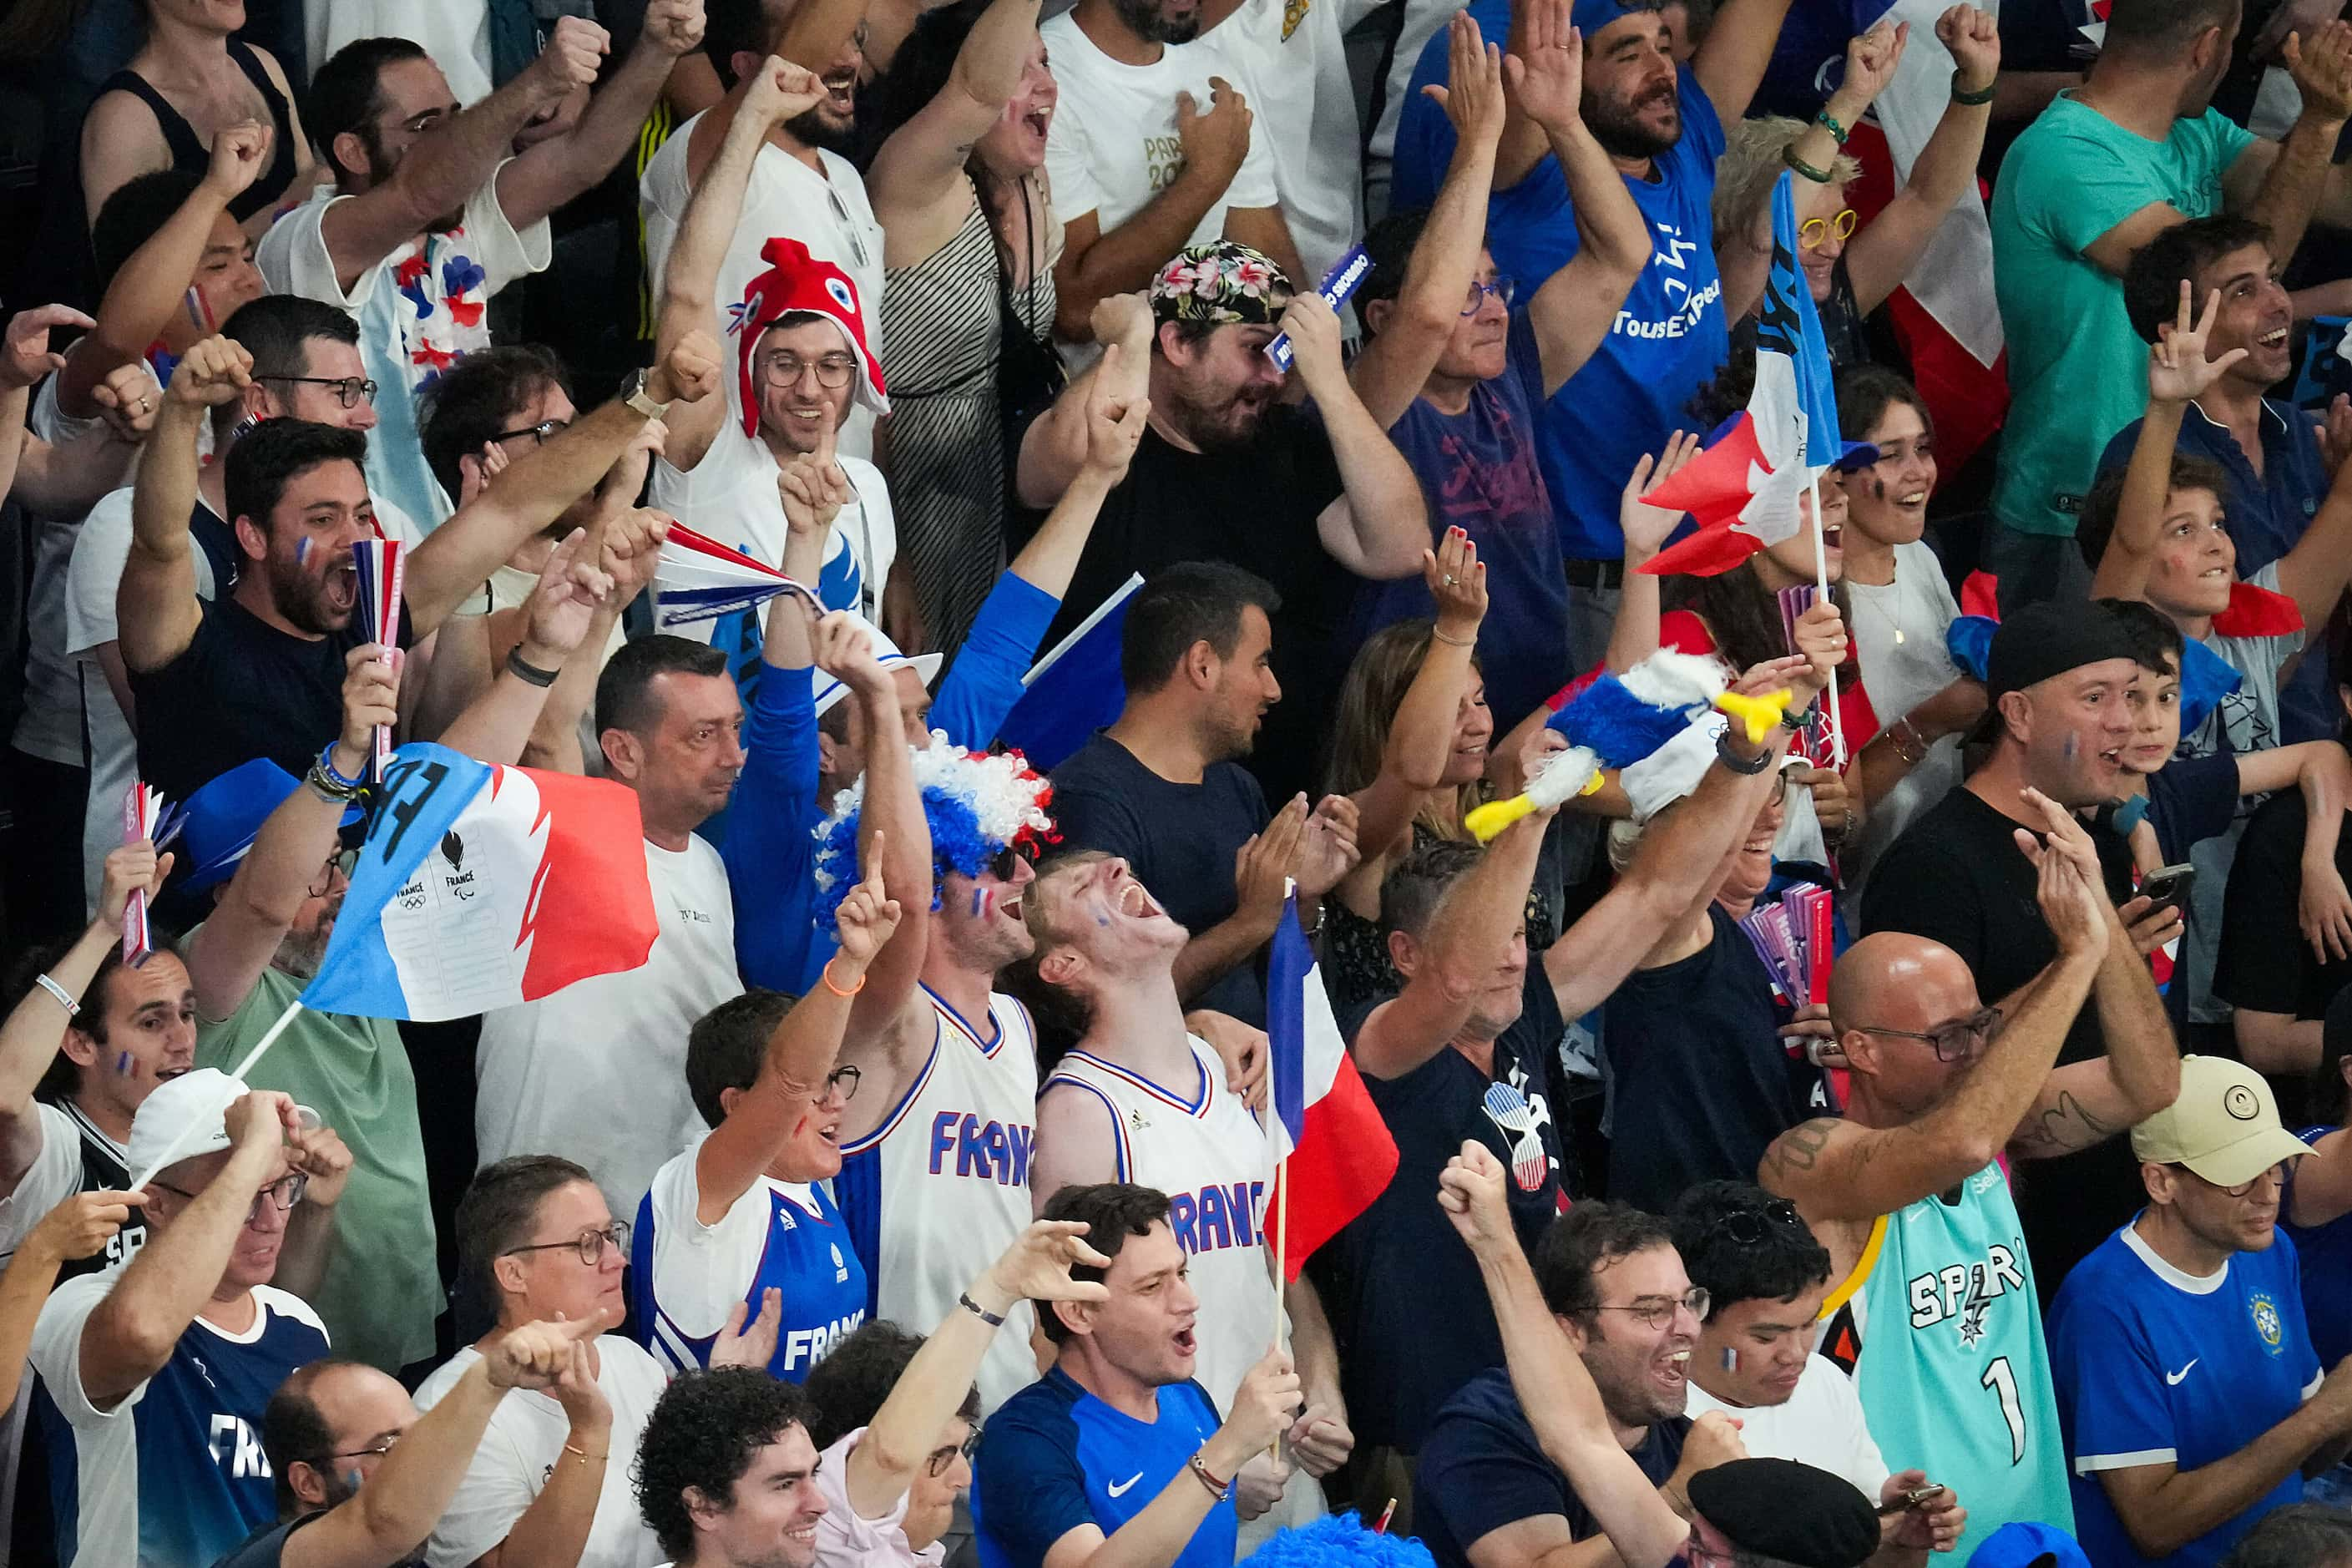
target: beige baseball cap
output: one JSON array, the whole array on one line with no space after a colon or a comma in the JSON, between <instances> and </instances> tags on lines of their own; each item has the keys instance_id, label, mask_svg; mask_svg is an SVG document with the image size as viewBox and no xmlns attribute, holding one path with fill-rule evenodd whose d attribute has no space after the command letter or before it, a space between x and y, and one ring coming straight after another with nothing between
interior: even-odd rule
<instances>
[{"instance_id":1,"label":"beige baseball cap","mask_svg":"<svg viewBox=\"0 0 2352 1568\"><path fill-rule=\"evenodd\" d=\"M2249 1182L2277 1163L2313 1152L2310 1146L2284 1129L2272 1091L2261 1075L2246 1065L2222 1058L2192 1054L2181 1057L2181 1089L2173 1104L2139 1123L2130 1134L2134 1153L2143 1162L2182 1164L2207 1182L2224 1188Z\"/></svg>"}]
</instances>

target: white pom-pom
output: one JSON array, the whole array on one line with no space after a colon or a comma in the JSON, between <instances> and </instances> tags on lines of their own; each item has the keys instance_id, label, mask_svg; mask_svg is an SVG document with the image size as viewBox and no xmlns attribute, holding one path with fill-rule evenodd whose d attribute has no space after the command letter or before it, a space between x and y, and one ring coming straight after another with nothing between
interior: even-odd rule
<instances>
[{"instance_id":1,"label":"white pom-pom","mask_svg":"<svg viewBox=\"0 0 2352 1568\"><path fill-rule=\"evenodd\" d=\"M1538 810L1560 805L1580 794L1600 769L1600 760L1594 752L1580 746L1553 753L1528 780L1524 792Z\"/></svg>"},{"instance_id":2,"label":"white pom-pom","mask_svg":"<svg viewBox=\"0 0 2352 1568\"><path fill-rule=\"evenodd\" d=\"M1619 679L1630 695L1653 707L1675 709L1708 705L1729 686L1716 658L1661 649L1623 673Z\"/></svg>"}]
</instances>

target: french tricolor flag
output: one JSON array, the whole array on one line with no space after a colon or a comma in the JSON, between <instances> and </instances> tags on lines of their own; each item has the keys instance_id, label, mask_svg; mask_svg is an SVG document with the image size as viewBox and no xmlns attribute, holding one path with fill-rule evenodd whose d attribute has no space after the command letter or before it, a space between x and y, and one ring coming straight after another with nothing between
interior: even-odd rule
<instances>
[{"instance_id":1,"label":"french tricolor flag","mask_svg":"<svg viewBox=\"0 0 2352 1568\"><path fill-rule=\"evenodd\" d=\"M483 763L435 744L415 742L394 752L342 906L318 972L299 1001L313 1011L436 1022L543 997L582 979L638 968L646 962L659 929L650 889L637 797L619 783Z\"/></svg>"},{"instance_id":2,"label":"french tricolor flag","mask_svg":"<svg viewBox=\"0 0 2352 1568\"><path fill-rule=\"evenodd\" d=\"M1283 1258L1286 1280L1297 1279L1307 1258L1379 1197L1394 1176L1400 1161L1396 1144L1349 1057L1297 915L1296 889L1292 889L1271 948L1267 1011L1271 1077L1276 1115L1271 1131L1277 1164L1277 1189L1266 1231Z\"/></svg>"}]
</instances>

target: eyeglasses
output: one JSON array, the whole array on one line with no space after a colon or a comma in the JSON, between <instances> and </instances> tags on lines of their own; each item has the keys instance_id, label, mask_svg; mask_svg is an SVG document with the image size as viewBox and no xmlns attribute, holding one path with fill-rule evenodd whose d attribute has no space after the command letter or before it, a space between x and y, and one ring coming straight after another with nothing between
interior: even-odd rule
<instances>
[{"instance_id":1,"label":"eyeglasses","mask_svg":"<svg viewBox=\"0 0 2352 1568\"><path fill-rule=\"evenodd\" d=\"M819 385L836 390L848 384L856 368L856 361L847 353L829 353L814 360L805 360L796 353L779 352L762 357L762 373L767 384L781 388L798 386L805 373L814 369Z\"/></svg>"},{"instance_id":2,"label":"eyeglasses","mask_svg":"<svg viewBox=\"0 0 2352 1568\"><path fill-rule=\"evenodd\" d=\"M943 1447L929 1455L926 1461L928 1475L936 1479L944 1476L956 1458L960 1456L969 1461L975 1458L982 1429L975 1423L961 1445L956 1447Z\"/></svg>"},{"instance_id":3,"label":"eyeglasses","mask_svg":"<svg viewBox=\"0 0 2352 1568\"><path fill-rule=\"evenodd\" d=\"M835 1068L826 1078L824 1088L817 1099L821 1105L836 1100L845 1105L854 1099L862 1079L862 1070L855 1065L845 1065Z\"/></svg>"},{"instance_id":4,"label":"eyeglasses","mask_svg":"<svg viewBox=\"0 0 2352 1568\"><path fill-rule=\"evenodd\" d=\"M348 409L355 406L363 399L373 405L379 389L379 384L372 379L353 377L337 378L284 375L261 375L252 378L259 381L326 386L332 389L341 407Z\"/></svg>"},{"instance_id":5,"label":"eyeglasses","mask_svg":"<svg viewBox=\"0 0 2352 1568\"><path fill-rule=\"evenodd\" d=\"M2222 1186L2207 1179L2182 1163L2174 1163L2173 1168L2186 1172L2204 1184L2234 1198L2245 1196L2266 1179L2283 1190L2289 1178L2288 1166L2284 1161L2263 1171L2246 1182L2230 1186Z\"/></svg>"},{"instance_id":6,"label":"eyeglasses","mask_svg":"<svg viewBox=\"0 0 2352 1568\"><path fill-rule=\"evenodd\" d=\"M625 1254L628 1249L631 1227L627 1220L614 1219L606 1227L584 1231L572 1239L541 1244L534 1244L509 1248L501 1257L544 1250L569 1249L574 1252L584 1266L593 1268L601 1262L608 1247Z\"/></svg>"},{"instance_id":7,"label":"eyeglasses","mask_svg":"<svg viewBox=\"0 0 2352 1568\"><path fill-rule=\"evenodd\" d=\"M1938 1060L1948 1063L1967 1059L1998 1030L2003 1015L1999 1007L1986 1007L1966 1019L1945 1023L1925 1032L1862 1026L1855 1026L1860 1032L1920 1040L1931 1045Z\"/></svg>"},{"instance_id":8,"label":"eyeglasses","mask_svg":"<svg viewBox=\"0 0 2352 1568\"><path fill-rule=\"evenodd\" d=\"M1741 1247L1761 1244L1774 1229L1793 1230L1802 1229L1806 1224L1791 1202L1784 1199L1776 1199L1757 1209L1732 1210L1718 1215L1711 1228Z\"/></svg>"},{"instance_id":9,"label":"eyeglasses","mask_svg":"<svg viewBox=\"0 0 2352 1568\"><path fill-rule=\"evenodd\" d=\"M326 1459L359 1458L383 1458L390 1452L399 1438L396 1434L383 1437L370 1447L356 1450L331 1452L320 1457Z\"/></svg>"},{"instance_id":10,"label":"eyeglasses","mask_svg":"<svg viewBox=\"0 0 2352 1568\"><path fill-rule=\"evenodd\" d=\"M1465 318L1475 315L1488 296L1492 296L1507 308L1514 301L1517 287L1516 279L1508 277L1499 277L1490 283L1475 280L1470 284L1465 307L1460 313Z\"/></svg>"},{"instance_id":11,"label":"eyeglasses","mask_svg":"<svg viewBox=\"0 0 2352 1568\"><path fill-rule=\"evenodd\" d=\"M1706 1319L1711 1300L1709 1290L1702 1287L1693 1287L1679 1299L1654 1298L1622 1306L1601 1306L1596 1310L1626 1312L1652 1329L1662 1329L1671 1324L1677 1310L1685 1308L1703 1322Z\"/></svg>"},{"instance_id":12,"label":"eyeglasses","mask_svg":"<svg viewBox=\"0 0 2352 1568\"><path fill-rule=\"evenodd\" d=\"M278 1211L288 1211L296 1206L307 1186L308 1175L297 1173L288 1175L255 1195L247 1213L245 1222L249 1226L262 1216L264 1202L270 1202ZM193 1201L197 1195L166 1183L152 1180L150 1184L173 1194L184 1200Z\"/></svg>"},{"instance_id":13,"label":"eyeglasses","mask_svg":"<svg viewBox=\"0 0 2352 1568\"><path fill-rule=\"evenodd\" d=\"M502 445L510 441L517 441L526 437L531 437L536 444L542 445L554 436L569 428L572 421L568 419L550 419L528 427L501 432L488 438L491 443Z\"/></svg>"},{"instance_id":14,"label":"eyeglasses","mask_svg":"<svg viewBox=\"0 0 2352 1568\"><path fill-rule=\"evenodd\" d=\"M323 863L321 868L308 888L308 897L325 898L332 889L335 879L339 874L347 883L356 866L359 852L346 849L339 852Z\"/></svg>"},{"instance_id":15,"label":"eyeglasses","mask_svg":"<svg viewBox=\"0 0 2352 1568\"><path fill-rule=\"evenodd\" d=\"M1852 208L1840 210L1832 219L1811 218L1800 226L1799 236L1801 248L1816 250L1825 243L1828 233L1832 227L1840 242L1851 237L1858 223L1857 215Z\"/></svg>"},{"instance_id":16,"label":"eyeglasses","mask_svg":"<svg viewBox=\"0 0 2352 1568\"><path fill-rule=\"evenodd\" d=\"M997 851L988 863L987 869L997 880L1010 882L1015 879L1019 867L1025 865L1034 868L1035 861L1035 850L1025 844L1009 844Z\"/></svg>"}]
</instances>

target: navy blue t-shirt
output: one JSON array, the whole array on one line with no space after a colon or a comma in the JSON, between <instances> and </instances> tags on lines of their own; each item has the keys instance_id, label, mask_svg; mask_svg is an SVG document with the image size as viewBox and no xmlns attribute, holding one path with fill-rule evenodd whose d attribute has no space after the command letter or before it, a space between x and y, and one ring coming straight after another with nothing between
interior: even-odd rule
<instances>
[{"instance_id":1,"label":"navy blue t-shirt","mask_svg":"<svg viewBox=\"0 0 2352 1568\"><path fill-rule=\"evenodd\" d=\"M1212 1399L1196 1381L1160 1387L1156 1421L1141 1423L1094 1397L1057 1366L1003 1405L983 1426L970 1497L975 1541L982 1568L1039 1568L1052 1546L1071 1530L1092 1522L1109 1537L1152 1502L1223 1423ZM1238 1518L1231 1500L1213 1505L1172 1568L1233 1568L1237 1542Z\"/></svg>"},{"instance_id":2,"label":"navy blue t-shirt","mask_svg":"<svg viewBox=\"0 0 2352 1568\"><path fill-rule=\"evenodd\" d=\"M1098 849L1121 858L1169 915L1193 934L1202 933L1230 917L1238 906L1234 867L1239 847L1264 828L1270 816L1261 787L1252 773L1234 763L1213 763L1197 784L1171 783L1154 773L1105 731L1052 770L1053 810L1064 850ZM1254 962L1238 965L1189 1004L1223 1012L1261 1027L1265 1019L1264 983Z\"/></svg>"},{"instance_id":3,"label":"navy blue t-shirt","mask_svg":"<svg viewBox=\"0 0 2352 1568\"><path fill-rule=\"evenodd\" d=\"M1559 1139L1545 1088L1545 1065L1514 1029L1495 1042L1491 1077L1458 1049L1444 1046L1423 1066L1392 1079L1363 1075L1369 1092L1399 1149L1397 1171L1381 1195L1318 1255L1318 1279L1335 1328L1353 1351L1341 1359L1342 1389L1358 1444L1415 1452L1438 1408L1478 1373L1503 1363L1501 1340L1476 1263L1433 1199L1439 1173L1468 1138L1486 1142L1511 1176L1504 1189L1522 1245L1531 1250L1560 1209ZM1351 1047L1362 1019L1341 1020Z\"/></svg>"},{"instance_id":4,"label":"navy blue t-shirt","mask_svg":"<svg viewBox=\"0 0 2352 1568\"><path fill-rule=\"evenodd\" d=\"M1413 1492L1414 1529L1442 1568L1468 1568L1468 1549L1489 1532L1525 1519L1558 1514L1566 1520L1572 1540L1582 1541L1600 1534L1600 1525L1543 1450L1512 1389L1506 1371L1496 1368L1471 1381L1440 1412L1419 1455ZM1655 1425L1632 1457L1654 1485L1670 1479L1679 1460L1692 1421L1678 1415Z\"/></svg>"},{"instance_id":5,"label":"navy blue t-shirt","mask_svg":"<svg viewBox=\"0 0 2352 1568\"><path fill-rule=\"evenodd\" d=\"M1655 179L1627 177L1626 184L1650 230L1654 252L1592 356L1549 401L1541 424L1543 472L1559 523L1562 552L1570 559L1618 559L1623 552L1618 517L1621 491L1639 458L1660 449L1670 432L1694 426L1686 404L1728 359L1729 340L1716 257L1711 209L1716 163L1727 146L1717 109L1686 67L1678 74L1682 134L1675 146L1655 158ZM1494 193L1487 214L1487 243L1498 268L1532 290L1574 257L1581 244L1565 181L1556 160L1548 154L1517 185ZM1444 82L1449 69L1448 44L1443 28L1423 50L1402 110L1393 163L1393 203L1398 210L1432 204L1456 141L1450 121L1421 89ZM1468 9L1486 37L1503 39L1510 30L1508 0L1481 0Z\"/></svg>"},{"instance_id":6,"label":"navy blue t-shirt","mask_svg":"<svg viewBox=\"0 0 2352 1568\"><path fill-rule=\"evenodd\" d=\"M1829 1111L1819 1068L1790 1053L1778 1030L1784 1018L1756 949L1727 914L1710 904L1711 941L1696 954L1630 976L1604 1005L1602 1038L1610 1069L1611 1137L1609 1197L1655 1213L1668 1213L1685 1188L1706 1180L1751 1180L1770 1142L1801 1121Z\"/></svg>"},{"instance_id":7,"label":"navy blue t-shirt","mask_svg":"<svg viewBox=\"0 0 2352 1568\"><path fill-rule=\"evenodd\" d=\"M2156 834L2165 864L2186 862L2194 844L2229 833L2239 807L2239 759L2235 753L2224 752L2190 759L2178 755L2147 779L2148 805L2147 818Z\"/></svg>"},{"instance_id":8,"label":"navy blue t-shirt","mask_svg":"<svg viewBox=\"0 0 2352 1568\"><path fill-rule=\"evenodd\" d=\"M2310 1341L2323 1368L2333 1367L2352 1352L2352 1215L2344 1215L2321 1226L2307 1227L2289 1224L2285 1217L2291 1207L2293 1176L2301 1163L2289 1163L2289 1186L2282 1195L2280 1229L2294 1241L2299 1258L2302 1293ZM2313 1146L2340 1129L2322 1123L2300 1130L2296 1135Z\"/></svg>"},{"instance_id":9,"label":"navy blue t-shirt","mask_svg":"<svg viewBox=\"0 0 2352 1568\"><path fill-rule=\"evenodd\" d=\"M1538 415L1544 402L1539 347L1525 309L1510 316L1505 373L1471 387L1467 410L1452 416L1418 397L1391 428L1390 437L1415 472L1426 499L1433 545L1451 526L1465 530L1487 569L1489 608L1480 630L1478 655L1497 732L1508 730L1573 677L1568 637L1568 605L1559 533L1538 459ZM1402 619L1434 614L1427 584L1416 575L1388 583L1366 584L1358 596L1359 638Z\"/></svg>"}]
</instances>

